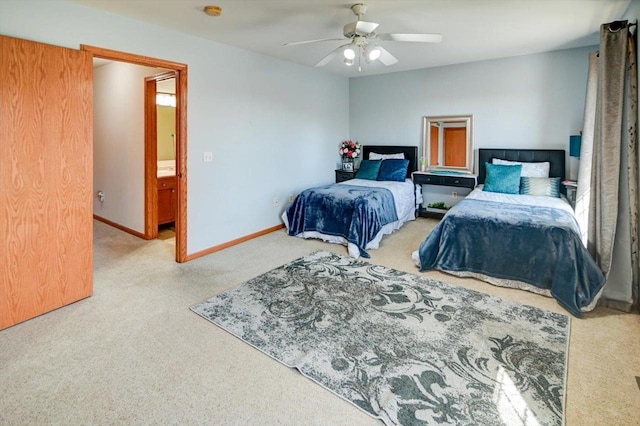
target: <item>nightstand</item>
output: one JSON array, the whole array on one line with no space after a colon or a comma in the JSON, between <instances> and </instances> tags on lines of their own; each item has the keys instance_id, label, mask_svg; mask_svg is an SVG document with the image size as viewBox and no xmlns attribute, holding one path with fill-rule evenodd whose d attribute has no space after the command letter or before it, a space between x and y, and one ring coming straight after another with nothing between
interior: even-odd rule
<instances>
[{"instance_id":1,"label":"nightstand","mask_svg":"<svg viewBox=\"0 0 640 426\"><path fill-rule=\"evenodd\" d=\"M337 183L352 179L354 179L357 172L357 170L353 171L347 171L339 169L335 169L335 182Z\"/></svg>"},{"instance_id":2,"label":"nightstand","mask_svg":"<svg viewBox=\"0 0 640 426\"><path fill-rule=\"evenodd\" d=\"M565 187L567 199L572 207L574 210L575 208L576 197L577 187L577 182L573 181L563 181L562 184Z\"/></svg>"}]
</instances>

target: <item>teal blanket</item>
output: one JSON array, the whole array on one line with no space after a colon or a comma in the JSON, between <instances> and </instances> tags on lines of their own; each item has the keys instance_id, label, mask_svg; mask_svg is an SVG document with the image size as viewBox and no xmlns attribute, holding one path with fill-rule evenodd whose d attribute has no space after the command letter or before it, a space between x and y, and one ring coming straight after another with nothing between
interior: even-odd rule
<instances>
[{"instance_id":1,"label":"teal blanket","mask_svg":"<svg viewBox=\"0 0 640 426\"><path fill-rule=\"evenodd\" d=\"M577 223L573 215L563 210L545 207L504 204L491 201L465 199L452 208L419 247L421 270L439 269L445 271L470 272L479 273L498 278L521 281L549 291L554 298L573 315L582 317L581 308L589 305L604 285L604 276L582 243Z\"/></svg>"},{"instance_id":2,"label":"teal blanket","mask_svg":"<svg viewBox=\"0 0 640 426\"><path fill-rule=\"evenodd\" d=\"M387 189L341 184L333 184L305 190L298 196L287 210L287 217L289 224L289 235L294 236L307 231L314 231L329 235L344 237L347 241L356 245L359 249L361 256L368 258L371 256L365 251L366 246L380 231L384 225L398 220L393 194Z\"/></svg>"}]
</instances>

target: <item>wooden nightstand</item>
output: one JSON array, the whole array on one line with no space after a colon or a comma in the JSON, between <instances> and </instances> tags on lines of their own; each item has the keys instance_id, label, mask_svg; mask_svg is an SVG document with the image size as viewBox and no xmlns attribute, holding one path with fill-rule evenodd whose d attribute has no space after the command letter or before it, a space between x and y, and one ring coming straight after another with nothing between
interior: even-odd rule
<instances>
[{"instance_id":1,"label":"wooden nightstand","mask_svg":"<svg viewBox=\"0 0 640 426\"><path fill-rule=\"evenodd\" d=\"M337 183L352 179L354 179L357 172L357 170L353 171L347 171L339 169L335 169L335 182Z\"/></svg>"}]
</instances>

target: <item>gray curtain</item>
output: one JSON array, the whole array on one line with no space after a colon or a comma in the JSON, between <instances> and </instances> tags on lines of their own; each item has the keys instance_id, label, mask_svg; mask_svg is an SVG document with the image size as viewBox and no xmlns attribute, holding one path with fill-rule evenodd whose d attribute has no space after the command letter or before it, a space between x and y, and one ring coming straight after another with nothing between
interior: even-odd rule
<instances>
[{"instance_id":1,"label":"gray curtain","mask_svg":"<svg viewBox=\"0 0 640 426\"><path fill-rule=\"evenodd\" d=\"M629 223L630 249L632 272L632 302L636 307L640 307L640 227L639 223L640 215L640 153L638 129L638 123L640 119L638 107L638 72L637 61L638 57L637 46L637 31L628 37L628 76L626 80L628 97L627 120L626 151L627 165L627 172L629 200Z\"/></svg>"},{"instance_id":2,"label":"gray curtain","mask_svg":"<svg viewBox=\"0 0 640 426\"><path fill-rule=\"evenodd\" d=\"M580 158L592 164L581 166L581 171L591 168L591 174L579 174L578 197L582 196L583 214L588 215L588 226L587 247L607 278L603 296L611 301L610 306L628 310L634 305L638 306L638 210L640 203L638 199L638 169L639 165L638 150L637 68L636 40L629 30L627 21L605 24L601 25L599 57L597 61L597 85L594 109L589 104L585 108L585 133L593 132L592 140L588 137ZM588 148L592 148L591 156L586 155Z\"/></svg>"},{"instance_id":3,"label":"gray curtain","mask_svg":"<svg viewBox=\"0 0 640 426\"><path fill-rule=\"evenodd\" d=\"M575 211L577 219L579 223L583 243L586 247L588 239L589 217L591 190L591 180L593 164L592 160L593 156L593 141L595 126L595 117L598 81L598 52L590 52L586 95L585 102L584 119L578 177L578 185L576 193Z\"/></svg>"}]
</instances>

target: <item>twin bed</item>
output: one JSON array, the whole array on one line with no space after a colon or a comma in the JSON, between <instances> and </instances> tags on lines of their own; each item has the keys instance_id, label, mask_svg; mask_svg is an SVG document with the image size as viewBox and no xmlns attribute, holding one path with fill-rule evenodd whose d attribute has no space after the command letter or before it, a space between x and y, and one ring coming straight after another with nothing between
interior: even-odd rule
<instances>
[{"instance_id":1,"label":"twin bed","mask_svg":"<svg viewBox=\"0 0 640 426\"><path fill-rule=\"evenodd\" d=\"M556 193L544 194L539 191L542 183L561 192L559 182L565 178L565 150L525 150L479 149L479 184L486 184L487 188L479 187L448 211L442 220L423 242L413 256L421 271L436 269L459 276L471 276L496 285L520 288L553 297L574 316L581 317L583 312L593 309L604 285L604 277L584 246L573 210L567 201ZM398 229L407 221L415 218L416 199L413 184L408 178L404 183L354 179L341 183L313 189L314 196L309 197L303 192L283 216L290 234L306 238L320 238L326 241L347 244L352 257L367 256L366 250L377 248L382 236ZM502 160L518 162L518 193L525 184L533 195L504 193L497 178L502 171L515 169L494 166ZM364 146L363 151L366 160L371 152L386 154L402 152L408 158L413 158L407 171L407 179L416 168L417 147ZM548 167L544 172L548 178L520 178L520 168L530 169L546 163ZM381 207L385 202L378 202L379 192L365 192L365 187L382 187L390 190L395 202L387 202L386 210ZM318 200L324 197L331 201L323 208L328 212L326 217L315 217L319 204L304 204L305 199L314 197ZM342 235L323 224L328 216L339 218L347 232ZM380 211L388 211L389 204L395 204L396 214L379 223ZM389 189L395 185L406 184L406 189ZM351 206L345 210L345 196ZM290 226L294 221L299 226Z\"/></svg>"},{"instance_id":2,"label":"twin bed","mask_svg":"<svg viewBox=\"0 0 640 426\"><path fill-rule=\"evenodd\" d=\"M416 201L416 190L410 175L417 170L417 146L363 146L363 159L378 158L380 163L387 160L399 166L386 175L383 168L378 174L372 173L365 175L358 172L356 179L309 189L302 192L285 212L282 217L289 234L304 238L316 238L329 242L347 245L349 254L353 257L370 257L366 250L378 248L382 237L395 231L408 221L415 219ZM404 160L404 165L397 164Z\"/></svg>"},{"instance_id":3,"label":"twin bed","mask_svg":"<svg viewBox=\"0 0 640 426\"><path fill-rule=\"evenodd\" d=\"M564 308L577 317L582 317L582 312L593 309L604 284L603 274L593 260L582 242L580 231L572 209L568 202L558 194L542 195L509 194L501 192L489 192L480 186L450 210L413 255L421 271L436 269L459 276L471 276L496 285L523 289L555 298ZM487 164L496 163L495 159L519 162L528 165L549 163L548 179L539 177L538 181L553 182L557 190L565 176L565 150L513 150L479 149L479 184L487 184ZM521 192L525 180L520 185Z\"/></svg>"}]
</instances>

